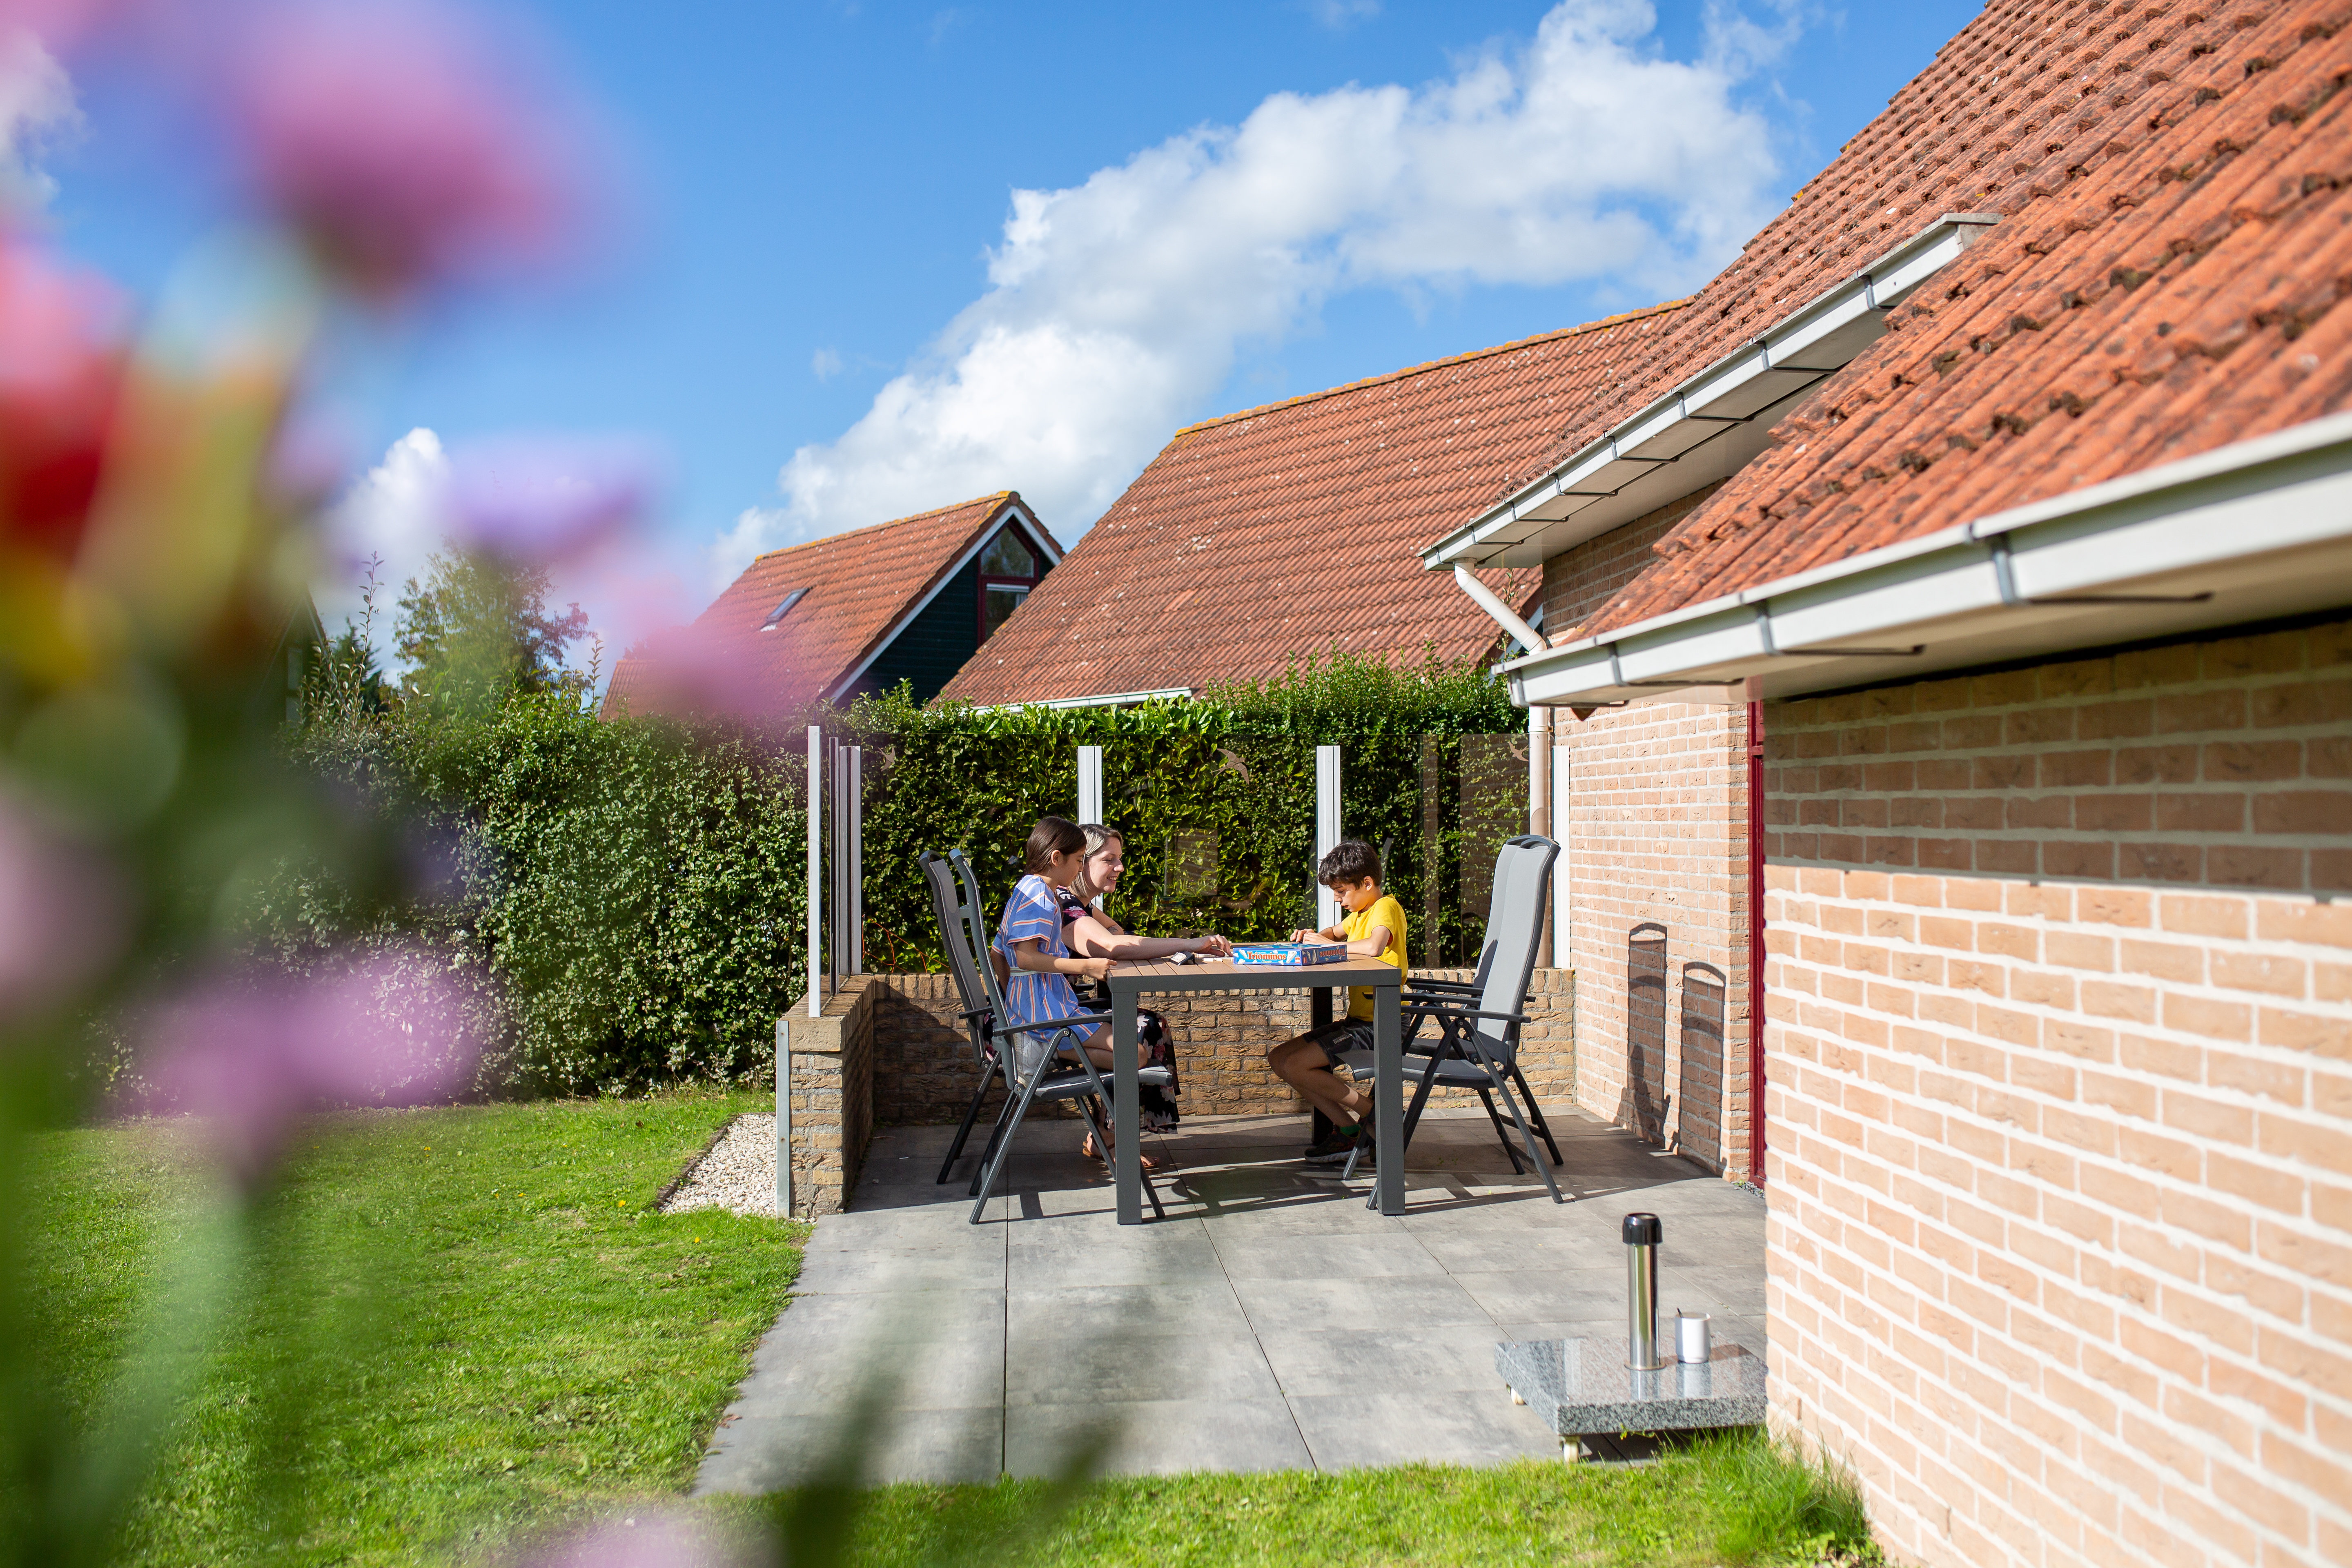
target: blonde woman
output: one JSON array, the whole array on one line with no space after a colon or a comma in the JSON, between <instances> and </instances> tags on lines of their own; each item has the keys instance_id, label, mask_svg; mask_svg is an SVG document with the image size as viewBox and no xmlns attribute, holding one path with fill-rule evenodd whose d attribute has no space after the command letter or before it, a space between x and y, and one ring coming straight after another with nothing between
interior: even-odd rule
<instances>
[{"instance_id":1,"label":"blonde woman","mask_svg":"<svg viewBox=\"0 0 2352 1568\"><path fill-rule=\"evenodd\" d=\"M1084 957L1145 963L1176 956L1221 957L1231 954L1231 942L1217 934L1188 939L1160 939L1136 936L1127 931L1103 907L1123 875L1123 837L1115 830L1095 823L1081 826L1086 846L1079 873L1062 893L1061 907L1067 951ZM1172 1079L1168 1089L1146 1085L1140 1091L1137 1107L1146 1131L1171 1132L1178 1124L1175 1053L1163 1019L1154 1012L1138 1009L1138 1029L1144 1064L1168 1067Z\"/></svg>"}]
</instances>

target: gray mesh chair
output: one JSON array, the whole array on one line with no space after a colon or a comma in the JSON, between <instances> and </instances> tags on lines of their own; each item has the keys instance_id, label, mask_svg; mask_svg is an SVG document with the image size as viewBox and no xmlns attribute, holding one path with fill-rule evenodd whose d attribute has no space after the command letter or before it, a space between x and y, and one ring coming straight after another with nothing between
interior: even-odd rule
<instances>
[{"instance_id":1,"label":"gray mesh chair","mask_svg":"<svg viewBox=\"0 0 2352 1568\"><path fill-rule=\"evenodd\" d=\"M995 1015L974 953L972 932L985 922L976 892L968 895L948 858L926 849L918 857L940 929L941 942L962 1004L961 1016L978 1075L977 1086L938 1174L937 1184L946 1184L998 1074L993 1026Z\"/></svg>"},{"instance_id":2,"label":"gray mesh chair","mask_svg":"<svg viewBox=\"0 0 2352 1568\"><path fill-rule=\"evenodd\" d=\"M1417 1080L1402 1131L1407 1147L1432 1090L1438 1086L1470 1088L1480 1095L1516 1173L1522 1167L1496 1111L1496 1098L1509 1110L1530 1163L1540 1173L1555 1203L1562 1200L1549 1166L1559 1163L1559 1151L1516 1058L1552 868L1559 847L1549 838L1526 835L1507 843L1497 859L1488 931L1474 994L1460 983L1417 983L1404 1001L1415 1034L1434 1024L1439 1037L1412 1047L1420 1059L1405 1064L1405 1076ZM1347 1053L1351 1073L1369 1079L1376 1066L1368 1051ZM1551 1161L1538 1153L1528 1114L1541 1130ZM1342 1174L1352 1175L1363 1150L1360 1144Z\"/></svg>"},{"instance_id":3,"label":"gray mesh chair","mask_svg":"<svg viewBox=\"0 0 2352 1568\"><path fill-rule=\"evenodd\" d=\"M993 966L979 956L985 929L971 919L958 944L986 993L993 1020L992 1037L995 1072L1003 1078L1006 1097L970 1190L975 1200L969 1222L978 1225L1009 1156L1013 1137L1033 1102L1074 1101L1106 1156L1112 1142L1095 1108L1110 1104L1109 1092L1082 1042L1108 1019L1107 1015L1087 1012L1016 1026L1004 1022L1012 1017ZM963 889L962 908L977 912L982 907L976 880L961 851L950 850L946 857ZM1165 1087L1172 1080L1165 1068L1142 1067L1138 1081ZM1164 1207L1147 1172L1143 1187L1157 1215L1164 1216ZM1067 1047L1076 1059L1065 1061L1059 1054Z\"/></svg>"}]
</instances>

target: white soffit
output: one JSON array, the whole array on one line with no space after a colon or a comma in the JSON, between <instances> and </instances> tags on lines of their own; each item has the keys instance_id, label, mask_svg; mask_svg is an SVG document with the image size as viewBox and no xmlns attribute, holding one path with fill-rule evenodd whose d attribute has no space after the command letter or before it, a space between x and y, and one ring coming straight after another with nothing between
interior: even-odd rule
<instances>
[{"instance_id":1,"label":"white soffit","mask_svg":"<svg viewBox=\"0 0 2352 1568\"><path fill-rule=\"evenodd\" d=\"M1423 552L1424 567L1533 565L1738 471L1766 447L1770 426L1828 375L1842 368L1884 332L1884 313L1962 252L1994 217L1979 214L1947 214L1870 267L1788 315L1764 333L1622 423L1544 478Z\"/></svg>"},{"instance_id":2,"label":"white soffit","mask_svg":"<svg viewBox=\"0 0 2352 1568\"><path fill-rule=\"evenodd\" d=\"M1900 681L1950 669L2032 658L2352 605L2352 413L2330 416L1675 611L1612 634L1539 651L1506 664L1515 702L1580 706L1658 700L1739 701Z\"/></svg>"}]
</instances>

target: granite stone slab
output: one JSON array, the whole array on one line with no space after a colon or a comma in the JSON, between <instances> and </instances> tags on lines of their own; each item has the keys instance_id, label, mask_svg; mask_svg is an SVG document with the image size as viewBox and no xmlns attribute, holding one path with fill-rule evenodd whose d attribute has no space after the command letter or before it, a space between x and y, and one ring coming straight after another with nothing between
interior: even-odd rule
<instances>
[{"instance_id":1,"label":"granite stone slab","mask_svg":"<svg viewBox=\"0 0 2352 1568\"><path fill-rule=\"evenodd\" d=\"M1735 1343L1716 1345L1709 1363L1673 1364L1658 1372L1635 1373L1625 1365L1625 1345L1621 1337L1497 1342L1493 1352L1496 1369L1511 1389L1565 1438L1604 1433L1695 1430L1761 1424L1766 1416L1766 1361Z\"/></svg>"}]
</instances>

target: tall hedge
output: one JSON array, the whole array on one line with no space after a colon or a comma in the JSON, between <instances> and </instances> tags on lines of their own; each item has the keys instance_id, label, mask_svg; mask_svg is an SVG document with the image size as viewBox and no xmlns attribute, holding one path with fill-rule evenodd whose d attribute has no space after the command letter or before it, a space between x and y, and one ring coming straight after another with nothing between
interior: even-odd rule
<instances>
[{"instance_id":1,"label":"tall hedge","mask_svg":"<svg viewBox=\"0 0 2352 1568\"><path fill-rule=\"evenodd\" d=\"M452 853L454 897L415 923L459 965L485 968L503 994L510 1037L498 1089L568 1092L766 1072L775 1017L802 995L805 957L805 731L690 727L650 718L599 721L570 694L520 694L478 720L400 711L344 717L364 734L313 732L297 740L297 753L360 779L378 810ZM1491 856L1492 845L1464 846L1456 762L1462 736L1516 729L1519 716L1486 672L1435 665L1402 672L1337 656L1259 684L1125 710L918 708L903 691L815 716L834 737L866 747L864 865L867 968L936 969L943 961L915 858L923 848L963 847L995 900L1008 891L1023 840L1037 816L1076 812L1076 747L1104 746L1106 815L1127 837L1129 868L1118 913L1137 930L1276 938L1311 917L1315 746L1343 746L1345 831L1390 847L1389 884L1419 922L1432 875L1444 890L1444 951L1457 954L1476 939L1449 891L1465 855ZM276 901L299 940L277 933L280 951L333 940L335 898L310 889ZM1423 834L1424 748L1437 762L1436 836Z\"/></svg>"},{"instance_id":2,"label":"tall hedge","mask_svg":"<svg viewBox=\"0 0 2352 1568\"><path fill-rule=\"evenodd\" d=\"M950 704L918 709L902 693L866 700L830 720L833 733L866 748L864 885L867 965L880 969L934 968L943 963L915 857L922 849L964 848L993 899L1010 889L1023 838L1037 816L1076 812L1077 746L1105 748L1104 814L1125 836L1127 869L1118 912L1131 928L1167 935L1215 930L1242 940L1273 940L1312 920L1316 746L1342 746L1342 832L1389 847L1388 885L1418 922L1432 875L1441 886L1442 952L1455 956L1474 939L1451 892L1464 855L1457 768L1461 736L1519 729L1524 720L1486 670L1436 662L1400 672L1375 660L1335 653L1268 681L1220 688L1195 700L1112 709L982 710ZM1424 840L1424 737L1436 738L1437 835ZM1214 835L1213 866L1171 852L1204 847L1201 835ZM1416 961L1430 950L1422 932L1412 942Z\"/></svg>"}]
</instances>

